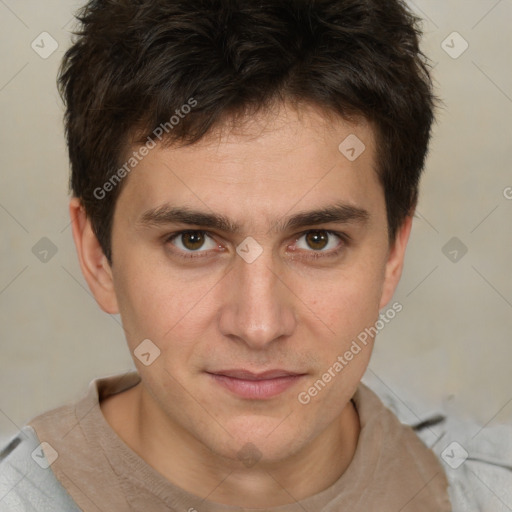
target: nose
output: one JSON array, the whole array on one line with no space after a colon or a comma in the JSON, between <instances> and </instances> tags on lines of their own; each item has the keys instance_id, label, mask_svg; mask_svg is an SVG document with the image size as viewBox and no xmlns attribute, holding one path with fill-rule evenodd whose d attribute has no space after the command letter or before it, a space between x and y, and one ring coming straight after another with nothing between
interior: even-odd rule
<instances>
[{"instance_id":1,"label":"nose","mask_svg":"<svg viewBox=\"0 0 512 512\"><path fill-rule=\"evenodd\" d=\"M277 273L278 269L274 263L271 255L267 255L264 251L255 261L248 263L238 256L230 273L226 276L225 291L219 317L219 328L223 335L241 341L253 349L263 349L274 341L290 336L296 328L296 318L293 294Z\"/></svg>"}]
</instances>

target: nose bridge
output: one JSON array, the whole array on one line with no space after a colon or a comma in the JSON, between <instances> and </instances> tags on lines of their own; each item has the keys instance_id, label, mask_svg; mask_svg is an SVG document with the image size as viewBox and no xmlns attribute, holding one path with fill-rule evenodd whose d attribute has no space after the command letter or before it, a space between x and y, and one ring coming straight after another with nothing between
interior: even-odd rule
<instances>
[{"instance_id":1,"label":"nose bridge","mask_svg":"<svg viewBox=\"0 0 512 512\"><path fill-rule=\"evenodd\" d=\"M276 297L278 280L273 266L271 257L265 257L262 255L259 259L249 264L245 262L238 265L239 269L239 276L242 294L246 296L246 301L249 305L253 301L253 306L264 309L265 305L271 309L275 309L273 302L278 302Z\"/></svg>"},{"instance_id":2,"label":"nose bridge","mask_svg":"<svg viewBox=\"0 0 512 512\"><path fill-rule=\"evenodd\" d=\"M295 321L293 306L289 294L278 276L278 271L269 250L263 250L254 260L246 259L240 256L234 264L228 295L221 316L221 331L228 336L235 336L254 348L262 348L280 337L289 335L293 332Z\"/></svg>"}]
</instances>

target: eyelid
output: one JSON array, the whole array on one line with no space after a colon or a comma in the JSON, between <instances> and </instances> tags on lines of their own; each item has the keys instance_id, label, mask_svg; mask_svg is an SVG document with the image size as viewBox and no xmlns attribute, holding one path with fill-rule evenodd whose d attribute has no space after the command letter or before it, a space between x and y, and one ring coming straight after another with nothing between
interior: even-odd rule
<instances>
[{"instance_id":1,"label":"eyelid","mask_svg":"<svg viewBox=\"0 0 512 512\"><path fill-rule=\"evenodd\" d=\"M194 234L197 233L201 233L207 237L215 241L217 245L220 245L215 239L213 235L207 231L203 229L184 229L176 232L165 236L165 242L171 242L183 235L190 233ZM188 252L195 253L203 251L201 248L196 251L186 251Z\"/></svg>"},{"instance_id":2,"label":"eyelid","mask_svg":"<svg viewBox=\"0 0 512 512\"><path fill-rule=\"evenodd\" d=\"M304 258L316 258L333 256L338 256L343 248L350 243L351 237L345 233L323 228L312 228L304 231L294 236L295 243L304 236L312 232L321 231L338 238L340 242L336 248L325 251L321 250L316 250L299 249L300 252L308 253ZM216 249L211 249L192 251L186 251L179 248L172 244L174 253L181 257L187 259L211 256L211 252L218 250L224 251L226 249L217 240L215 236L208 231L200 229L185 229L166 235L164 238L166 244L172 241L182 235L188 233L201 233L206 236L215 241L216 245Z\"/></svg>"},{"instance_id":3,"label":"eyelid","mask_svg":"<svg viewBox=\"0 0 512 512\"><path fill-rule=\"evenodd\" d=\"M301 238L306 235L313 232L318 231L327 233L328 235L337 237L342 243L347 244L349 243L351 239L350 236L345 233L335 231L323 228L318 228L314 229L309 229L295 236L295 243ZM329 253L335 250L335 249L328 250L326 251L310 249L311 250L304 250L307 252L312 252L318 254L325 253Z\"/></svg>"}]
</instances>

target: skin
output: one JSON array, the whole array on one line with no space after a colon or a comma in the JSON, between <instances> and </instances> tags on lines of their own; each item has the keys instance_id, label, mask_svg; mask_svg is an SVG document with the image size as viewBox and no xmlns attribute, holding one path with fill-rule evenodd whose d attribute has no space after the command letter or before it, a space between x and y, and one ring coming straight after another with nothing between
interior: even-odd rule
<instances>
[{"instance_id":1,"label":"skin","mask_svg":"<svg viewBox=\"0 0 512 512\"><path fill-rule=\"evenodd\" d=\"M100 307L108 313L120 313L131 353L145 339L150 339L162 353L149 367L133 357L142 381L137 386L103 401L100 409L113 429L131 448L170 481L191 493L220 503L258 508L278 506L308 497L329 487L342 475L352 461L360 430L359 418L351 399L371 357L371 342L305 406L298 401L298 393L306 391L344 354L358 334L378 320L379 311L389 302L400 278L412 217L406 218L391 247L388 240L384 192L377 178L374 133L370 123L350 124L340 119L329 119L319 110L304 105L298 110L283 104L271 113L261 113L235 130L219 129L192 146L155 147L126 178L115 208L112 236L113 264L109 266L79 200L72 198L70 205L74 236L82 271ZM237 367L257 373L278 368L305 374L290 388L273 398L258 400L240 398L216 383L208 373ZM224 216L240 226L238 233L178 223L140 222L145 212L166 204ZM288 217L341 203L366 211L366 218L280 229ZM352 163L337 148L349 134L356 134L367 149ZM248 235L256 240L264 252L249 264L235 252ZM196 253L188 238L168 236L189 229L208 231L204 245ZM322 244L311 246L307 231L320 230ZM240 450L254 460L250 464L240 461ZM349 237L347 241L325 232L331 230ZM192 254L201 256L188 259L179 255Z\"/></svg>"}]
</instances>

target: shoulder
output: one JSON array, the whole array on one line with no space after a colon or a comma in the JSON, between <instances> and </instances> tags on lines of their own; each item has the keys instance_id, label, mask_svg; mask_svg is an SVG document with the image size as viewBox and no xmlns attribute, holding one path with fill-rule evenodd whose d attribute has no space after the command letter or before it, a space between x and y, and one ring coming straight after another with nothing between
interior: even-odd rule
<instances>
[{"instance_id":1,"label":"shoulder","mask_svg":"<svg viewBox=\"0 0 512 512\"><path fill-rule=\"evenodd\" d=\"M405 504L393 503L400 510L421 510L452 511L448 490L449 484L441 463L432 450L422 442L409 425L402 423L400 419L372 389L361 383L354 398L362 421L362 428L359 445L368 444L364 454L365 465L372 468L373 473L371 478L374 486L378 488L386 488L388 494L393 493L401 496L406 500Z\"/></svg>"},{"instance_id":2,"label":"shoulder","mask_svg":"<svg viewBox=\"0 0 512 512\"><path fill-rule=\"evenodd\" d=\"M91 489L97 484L93 477L104 478L108 476L115 479L108 461L102 456L103 450L102 442L107 435L108 440L116 441L115 435L110 430L100 410L99 399L130 388L141 380L135 372L128 373L93 380L89 385L89 391L79 400L46 412L32 419L0 452L0 512L61 512L73 512L81 510L78 505L81 497L80 490L73 482L88 482ZM109 487L108 491L110 498L115 494L115 490Z\"/></svg>"},{"instance_id":3,"label":"shoulder","mask_svg":"<svg viewBox=\"0 0 512 512\"><path fill-rule=\"evenodd\" d=\"M443 431L432 447L434 451L443 463L450 485L450 493L454 507L454 512L469 510L492 510L496 512L509 512L512 508L512 425L504 425L486 426L470 420L447 416Z\"/></svg>"},{"instance_id":4,"label":"shoulder","mask_svg":"<svg viewBox=\"0 0 512 512\"><path fill-rule=\"evenodd\" d=\"M63 512L74 512L80 510L56 478L51 468L53 462L58 454L45 444L40 442L34 429L27 426L0 451L0 512Z\"/></svg>"},{"instance_id":5,"label":"shoulder","mask_svg":"<svg viewBox=\"0 0 512 512\"><path fill-rule=\"evenodd\" d=\"M512 425L507 424L495 425L481 425L477 422L467 418L460 418L441 407L435 412L430 414L418 414L417 411L426 410L422 403L412 403L401 399L399 395L408 396L400 390L393 391L377 382L372 382L371 388L381 400L397 417L402 423L410 426L421 441L430 448L442 465L449 484L448 489L454 512L461 512L481 510L493 510L493 512L510 512L512 508Z\"/></svg>"}]
</instances>

